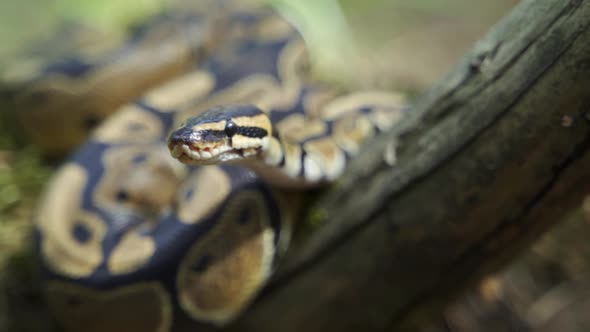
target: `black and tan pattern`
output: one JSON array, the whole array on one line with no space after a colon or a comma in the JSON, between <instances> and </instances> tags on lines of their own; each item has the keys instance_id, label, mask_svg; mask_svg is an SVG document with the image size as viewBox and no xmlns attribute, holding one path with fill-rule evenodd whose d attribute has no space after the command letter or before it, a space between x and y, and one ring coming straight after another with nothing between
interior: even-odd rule
<instances>
[{"instance_id":1,"label":"black and tan pattern","mask_svg":"<svg viewBox=\"0 0 590 332\"><path fill-rule=\"evenodd\" d=\"M207 56L194 58L194 36L210 33L199 25L202 16L187 26L193 33L184 34L192 48L190 59L159 53L159 45L144 50L152 56L159 54L165 57L161 62L137 59L152 74L169 62L175 62L175 75L156 74L145 85L144 74L112 69L124 60L99 62L78 78L57 73L39 75L29 89L47 84L81 92L66 102L77 114L32 108L22 117L30 128L50 127L62 120L75 122L94 114L87 105L101 108L99 119L114 112L92 132L86 142L57 173L43 195L35 220L48 302L59 321L69 331L172 331L189 322L197 328L202 324L224 325L243 311L270 278L279 258L289 244L292 224L297 220L300 195L292 190L336 181L366 139L394 125L403 114L403 97L386 92L359 92L347 94L311 81L306 75L307 61L304 44L294 29L271 11L237 0L212 1L198 10L214 5L215 22L224 21L214 42L203 44L198 38L195 45L207 45ZM49 152L68 149L88 132L86 127L70 136L70 129L63 129L63 138L45 142ZM157 38L174 42L168 34L147 29L141 47L157 44ZM48 98L63 98L63 93L48 89ZM120 84L139 87L130 94ZM197 167L189 164L216 164ZM121 89L118 95L108 89Z\"/></svg>"},{"instance_id":2,"label":"black and tan pattern","mask_svg":"<svg viewBox=\"0 0 590 332\"><path fill-rule=\"evenodd\" d=\"M389 93L374 92L358 92L340 97L335 97L330 101L322 100L325 105L308 110L298 105L293 105L285 109L267 104L266 109L252 104L218 106L187 120L168 137L168 146L172 156L186 165L207 165L231 162L238 163L253 169L268 182L281 187L307 187L334 181L343 173L347 160L357 153L362 142L379 132L389 129L401 116L404 110L401 96ZM332 91L307 83L299 92L298 104L309 105L310 95L317 95L323 99Z\"/></svg>"}]
</instances>

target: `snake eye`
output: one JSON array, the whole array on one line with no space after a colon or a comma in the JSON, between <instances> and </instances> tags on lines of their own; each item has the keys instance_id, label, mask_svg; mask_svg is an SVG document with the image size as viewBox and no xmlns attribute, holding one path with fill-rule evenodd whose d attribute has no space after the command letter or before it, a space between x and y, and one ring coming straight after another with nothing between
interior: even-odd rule
<instances>
[{"instance_id":1,"label":"snake eye","mask_svg":"<svg viewBox=\"0 0 590 332\"><path fill-rule=\"evenodd\" d=\"M238 127L235 123L230 120L228 120L226 124L225 131L226 135L231 138L231 137L235 135L238 129Z\"/></svg>"}]
</instances>

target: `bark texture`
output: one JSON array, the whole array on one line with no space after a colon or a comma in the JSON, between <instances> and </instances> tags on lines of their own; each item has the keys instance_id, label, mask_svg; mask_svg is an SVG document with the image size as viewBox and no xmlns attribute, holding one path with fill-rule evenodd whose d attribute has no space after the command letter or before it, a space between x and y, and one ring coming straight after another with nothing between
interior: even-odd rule
<instances>
[{"instance_id":1,"label":"bark texture","mask_svg":"<svg viewBox=\"0 0 590 332\"><path fill-rule=\"evenodd\" d=\"M251 308L226 331L320 332L325 331L397 331L413 328L423 315L436 309L447 299L481 276L501 266L580 203L590 189L590 0L524 0L467 54L448 76L417 101L414 108L400 125L370 143L339 183L322 193L310 209L311 219L322 219L322 226L287 258L274 281ZM397 145L397 163L392 165L390 151Z\"/></svg>"}]
</instances>

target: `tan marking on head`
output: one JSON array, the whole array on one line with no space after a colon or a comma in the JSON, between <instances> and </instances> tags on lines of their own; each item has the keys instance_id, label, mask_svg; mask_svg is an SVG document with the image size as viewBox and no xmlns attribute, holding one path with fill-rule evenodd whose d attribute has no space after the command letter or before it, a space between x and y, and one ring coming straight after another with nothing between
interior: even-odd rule
<instances>
[{"instance_id":1,"label":"tan marking on head","mask_svg":"<svg viewBox=\"0 0 590 332\"><path fill-rule=\"evenodd\" d=\"M36 222L42 235L41 250L43 258L51 269L59 273L72 277L84 277L89 275L101 264L103 257L101 244L106 233L107 225L98 215L82 210L81 204L83 189L86 184L87 178L85 170L76 164L66 164L51 181L42 198L40 206L35 217ZM88 237L85 241L81 242L74 237L74 227L80 227L87 232Z\"/></svg>"},{"instance_id":2,"label":"tan marking on head","mask_svg":"<svg viewBox=\"0 0 590 332\"><path fill-rule=\"evenodd\" d=\"M188 179L180 190L177 198L178 206L178 215L181 222L189 224L198 223L211 214L216 211L219 206L229 195L231 188L231 184L227 174L220 168L216 166L208 166L199 169ZM185 196L190 192L190 197Z\"/></svg>"},{"instance_id":3,"label":"tan marking on head","mask_svg":"<svg viewBox=\"0 0 590 332\"><path fill-rule=\"evenodd\" d=\"M215 83L215 78L209 72L203 71L196 71L178 78L174 80L148 92L143 99L152 106L156 107L162 111L176 111L180 108L184 108L191 102L203 97L211 91Z\"/></svg>"},{"instance_id":4,"label":"tan marking on head","mask_svg":"<svg viewBox=\"0 0 590 332\"><path fill-rule=\"evenodd\" d=\"M130 273L136 270L145 264L151 258L155 251L155 243L153 239L149 237L140 235L136 232L132 231L124 235L117 246L114 249L107 262L107 266L110 273L117 275Z\"/></svg>"},{"instance_id":5,"label":"tan marking on head","mask_svg":"<svg viewBox=\"0 0 590 332\"><path fill-rule=\"evenodd\" d=\"M272 133L272 125L269 118L267 114L260 114L253 116L243 116L232 118L232 121L239 126L246 127L258 127L266 130L270 136Z\"/></svg>"},{"instance_id":6,"label":"tan marking on head","mask_svg":"<svg viewBox=\"0 0 590 332\"><path fill-rule=\"evenodd\" d=\"M268 136L264 138L252 138L244 136L239 135L235 135L232 140L232 148L237 149L251 149L266 148L268 144L269 140Z\"/></svg>"},{"instance_id":7,"label":"tan marking on head","mask_svg":"<svg viewBox=\"0 0 590 332\"><path fill-rule=\"evenodd\" d=\"M194 319L206 321L219 325L227 323L246 307L269 278L271 272L274 252L273 231L270 226L264 200L256 191L241 191L227 205L221 218L207 236L193 246L181 263L177 279L178 296L181 307ZM245 216L246 220L239 220Z\"/></svg>"},{"instance_id":8,"label":"tan marking on head","mask_svg":"<svg viewBox=\"0 0 590 332\"><path fill-rule=\"evenodd\" d=\"M125 287L112 290L93 290L85 287L57 281L50 281L46 287L45 293L50 311L64 329L68 331L102 332L106 331L113 332L127 332L131 331L154 332L169 332L172 324L172 312L170 296L158 282L138 283Z\"/></svg>"},{"instance_id":9,"label":"tan marking on head","mask_svg":"<svg viewBox=\"0 0 590 332\"><path fill-rule=\"evenodd\" d=\"M203 123L193 126L193 128L192 129L196 131L201 130L211 130L222 131L225 129L226 125L226 120L219 120L221 121Z\"/></svg>"}]
</instances>

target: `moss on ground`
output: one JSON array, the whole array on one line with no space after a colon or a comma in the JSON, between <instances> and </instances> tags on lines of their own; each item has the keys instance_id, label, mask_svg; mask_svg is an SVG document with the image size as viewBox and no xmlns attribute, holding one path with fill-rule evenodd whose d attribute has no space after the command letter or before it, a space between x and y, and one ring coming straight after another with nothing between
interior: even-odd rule
<instances>
[{"instance_id":1,"label":"moss on ground","mask_svg":"<svg viewBox=\"0 0 590 332\"><path fill-rule=\"evenodd\" d=\"M3 117L0 121L0 331L40 331L47 330L49 323L41 296L40 282L35 263L35 256L33 252L33 237L32 216L38 195L51 172L51 168L42 163L39 153L31 146L25 145L11 134L14 130L9 130L13 124L6 115L6 108L2 108Z\"/></svg>"}]
</instances>

